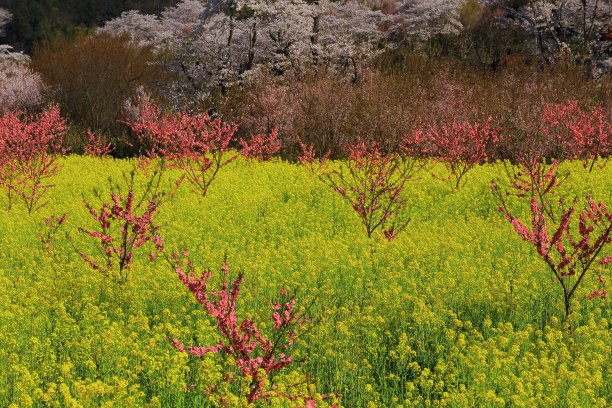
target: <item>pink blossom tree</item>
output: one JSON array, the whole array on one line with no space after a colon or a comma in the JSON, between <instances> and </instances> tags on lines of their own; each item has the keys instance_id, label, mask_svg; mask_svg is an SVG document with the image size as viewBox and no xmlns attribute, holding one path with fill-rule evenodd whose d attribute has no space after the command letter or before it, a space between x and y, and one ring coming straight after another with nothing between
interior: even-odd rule
<instances>
[{"instance_id":1,"label":"pink blossom tree","mask_svg":"<svg viewBox=\"0 0 612 408\"><path fill-rule=\"evenodd\" d=\"M134 186L137 174L135 170L125 175L125 186L123 190L119 185L111 183L110 200L105 200L98 191L96 195L101 204L99 208L84 199L84 204L94 221L94 226L77 228L79 233L88 237L93 241L93 247L88 248L84 242L68 236L70 244L91 269L101 272L105 276L115 279L120 283L128 282L130 268L133 262L134 253L150 241L155 248L150 257L153 261L158 251L163 251L163 240L159 233L159 226L154 222L164 198L171 197L173 191L163 191L161 187L164 170L162 162L156 168L149 176L139 194Z\"/></svg>"},{"instance_id":2,"label":"pink blossom tree","mask_svg":"<svg viewBox=\"0 0 612 408\"><path fill-rule=\"evenodd\" d=\"M45 195L52 186L48 180L58 173L61 167L57 160L66 151L62 146L66 125L57 107L52 107L35 116L15 110L5 110L0 118L0 185L6 191L9 210L15 199L23 201L29 214L46 205Z\"/></svg>"},{"instance_id":3,"label":"pink blossom tree","mask_svg":"<svg viewBox=\"0 0 612 408\"><path fill-rule=\"evenodd\" d=\"M420 157L431 157L444 163L449 171L449 178L453 180L453 185L455 189L459 188L467 173L477 165L483 163L487 158L487 148L498 141L498 134L491 117L483 121L460 120L453 117L449 120L443 120L416 130L404 136L401 147L406 155Z\"/></svg>"},{"instance_id":4,"label":"pink blossom tree","mask_svg":"<svg viewBox=\"0 0 612 408\"><path fill-rule=\"evenodd\" d=\"M371 239L377 230L382 230L383 234L387 240L391 241L406 227L410 220L407 214L407 199L402 194L406 184L423 165L416 159L403 157L395 152L385 153L376 142L368 143L362 140L356 144L349 146L349 156L346 162L338 163L337 167L333 164L325 165L325 158L321 161L317 160L314 155L312 146L308 147L302 144L303 153L300 161L311 168L311 174L316 174L325 184L338 193L348 202L359 217L367 235Z\"/></svg>"},{"instance_id":5,"label":"pink blossom tree","mask_svg":"<svg viewBox=\"0 0 612 408\"><path fill-rule=\"evenodd\" d=\"M598 158L607 158L612 152L612 126L609 115L606 115L602 107L597 107L590 111L585 111L579 107L578 102L570 100L565 103L545 106L543 115L546 126L544 130L547 134L563 146L564 156L570 159L581 159L585 168L589 168L589 173L593 168Z\"/></svg>"},{"instance_id":6,"label":"pink blossom tree","mask_svg":"<svg viewBox=\"0 0 612 408\"><path fill-rule=\"evenodd\" d=\"M96 157L103 157L107 156L115 150L111 143L103 141L101 137L90 130L87 130L87 137L88 141L84 148L85 153L91 156Z\"/></svg>"},{"instance_id":7,"label":"pink blossom tree","mask_svg":"<svg viewBox=\"0 0 612 408\"><path fill-rule=\"evenodd\" d=\"M238 157L237 153L231 151L231 143L237 130L237 126L223 122L220 118L212 119L206 114L191 114L186 110L182 110L175 113L166 113L156 104L144 98L139 100L137 117L129 119L127 123L136 134L147 155L151 157L162 156L169 167L180 169L187 180L204 196L222 168L226 166Z\"/></svg>"},{"instance_id":8,"label":"pink blossom tree","mask_svg":"<svg viewBox=\"0 0 612 408\"><path fill-rule=\"evenodd\" d=\"M209 271L198 274L188 257L189 253L185 250L181 255L173 254L168 257L182 283L192 292L196 299L215 320L220 339L216 344L209 346L196 346L186 347L177 339L173 340L174 348L196 357L201 357L208 353L222 353L232 357L238 371L250 384L246 398L249 404L259 400L264 400L273 394L273 390L266 390L266 379L272 379L271 375L293 363L295 358L289 354L297 337L296 328L311 320L307 315L308 308L302 311L296 310L296 300L281 288L281 300L273 304L271 317L273 326L271 336L267 337L259 329L254 321L248 318L239 321L237 314L237 303L242 287L244 275L240 274L230 282L228 265L224 262L221 268L222 275L220 288L212 291L208 284L213 274Z\"/></svg>"},{"instance_id":9,"label":"pink blossom tree","mask_svg":"<svg viewBox=\"0 0 612 408\"><path fill-rule=\"evenodd\" d=\"M278 131L274 129L268 134L260 134L252 135L249 140L241 140L240 144L242 148L242 155L248 159L257 159L262 161L270 159L281 150L281 142L278 138Z\"/></svg>"},{"instance_id":10,"label":"pink blossom tree","mask_svg":"<svg viewBox=\"0 0 612 408\"><path fill-rule=\"evenodd\" d=\"M571 331L572 327L568 320L572 311L572 301L577 290L587 274L596 274L598 284L605 284L604 271L612 261L612 255L606 252L612 239L612 214L603 203L594 201L590 195L586 195L586 206L578 213L576 209L577 199L569 202L563 197L558 196L557 189L561 182L557 171L558 165L556 161L549 165L535 160L522 160L512 182L511 189L505 192L493 181L493 193L500 204L499 209L521 238L532 245L553 274L555 281L562 290L565 319L568 323ZM513 195L524 201L528 201L530 214L530 219L524 220L513 213L506 198ZM605 288L601 287L589 295L590 300L599 297L604 299L608 296ZM577 227L577 234L571 231ZM577 214L577 225L574 219Z\"/></svg>"}]
</instances>

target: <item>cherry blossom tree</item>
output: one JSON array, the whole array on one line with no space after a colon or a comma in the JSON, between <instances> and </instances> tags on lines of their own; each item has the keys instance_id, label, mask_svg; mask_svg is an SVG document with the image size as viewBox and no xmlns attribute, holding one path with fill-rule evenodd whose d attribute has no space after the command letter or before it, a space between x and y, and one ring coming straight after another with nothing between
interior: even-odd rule
<instances>
[{"instance_id":1,"label":"cherry blossom tree","mask_svg":"<svg viewBox=\"0 0 612 408\"><path fill-rule=\"evenodd\" d=\"M517 7L505 7L507 14L506 19L511 21L523 27L530 35L533 40L533 47L542 55L548 57L570 57L576 55L586 56L588 61L605 63L611 61L607 44L608 40L602 39L600 33L609 27L612 16L612 2L608 0L527 0L525 4ZM498 1L491 2L503 7L505 3Z\"/></svg>"},{"instance_id":2,"label":"cherry blossom tree","mask_svg":"<svg viewBox=\"0 0 612 408\"><path fill-rule=\"evenodd\" d=\"M26 107L36 105L42 102L44 85L40 75L32 70L27 65L29 59L26 55L19 53L11 52L11 47L6 45L0 45L0 108L10 108L20 106Z\"/></svg>"},{"instance_id":3,"label":"cherry blossom tree","mask_svg":"<svg viewBox=\"0 0 612 408\"><path fill-rule=\"evenodd\" d=\"M28 68L29 57L22 53L11 52L12 47L7 45L0 44L0 109L21 106L30 106L38 104L42 101L43 82L40 75ZM3 28L10 20L12 16L6 9L0 8L0 37L4 34Z\"/></svg>"},{"instance_id":4,"label":"cherry blossom tree","mask_svg":"<svg viewBox=\"0 0 612 408\"><path fill-rule=\"evenodd\" d=\"M422 40L428 40L432 37L438 34L458 34L463 27L460 21L459 10L465 2L461 0L404 0L397 7L392 14L393 22L390 28L390 35L392 42L398 45L402 45L413 39Z\"/></svg>"},{"instance_id":5,"label":"cherry blossom tree","mask_svg":"<svg viewBox=\"0 0 612 408\"><path fill-rule=\"evenodd\" d=\"M290 72L298 73L311 66L340 70L356 79L359 63L377 54L383 37L380 27L385 17L381 12L372 10L356 1L334 2L327 0L308 1L302 0L280 0L273 2L258 0L222 0L211 2L184 0L174 7L166 9L159 17L143 15L134 11L127 12L117 19L110 21L98 31L116 34L127 32L137 41L151 43L170 52L167 69L180 79L171 85L169 91L178 99L189 95L191 100L202 100L216 91L224 92L229 88L246 80L264 70L280 75Z\"/></svg>"}]
</instances>

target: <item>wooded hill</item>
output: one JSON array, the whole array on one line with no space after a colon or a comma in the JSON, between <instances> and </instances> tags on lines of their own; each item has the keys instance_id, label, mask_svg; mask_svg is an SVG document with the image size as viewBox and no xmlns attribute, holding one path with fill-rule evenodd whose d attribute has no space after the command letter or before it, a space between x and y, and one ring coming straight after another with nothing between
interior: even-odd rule
<instances>
[{"instance_id":1,"label":"wooded hill","mask_svg":"<svg viewBox=\"0 0 612 408\"><path fill-rule=\"evenodd\" d=\"M165 8L176 4L178 0L0 0L0 8L7 8L14 16L5 29L5 36L0 38L0 43L7 43L11 45L17 50L30 53L36 43L60 34L72 37L78 32L102 25L105 21L119 16L122 12L135 9L147 13L159 14Z\"/></svg>"}]
</instances>

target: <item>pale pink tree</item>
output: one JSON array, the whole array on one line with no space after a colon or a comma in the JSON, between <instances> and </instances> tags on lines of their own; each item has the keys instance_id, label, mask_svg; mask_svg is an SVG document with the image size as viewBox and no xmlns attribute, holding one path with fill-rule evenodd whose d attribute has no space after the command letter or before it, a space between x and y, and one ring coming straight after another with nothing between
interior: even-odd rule
<instances>
[{"instance_id":1,"label":"pale pink tree","mask_svg":"<svg viewBox=\"0 0 612 408\"><path fill-rule=\"evenodd\" d=\"M3 8L0 8L0 36L4 36L4 28L7 23L12 19L12 14L7 10Z\"/></svg>"},{"instance_id":2,"label":"pale pink tree","mask_svg":"<svg viewBox=\"0 0 612 408\"><path fill-rule=\"evenodd\" d=\"M612 3L608 0L529 0L518 6L512 7L507 2L496 0L495 5L505 9L508 14L502 18L506 23L522 27L528 34L533 44L532 48L541 55L549 59L561 59L571 60L576 56L586 57L585 61L591 66L591 74L601 70L609 72L611 59L607 50L609 40L599 34L609 28L612 17Z\"/></svg>"},{"instance_id":3,"label":"pale pink tree","mask_svg":"<svg viewBox=\"0 0 612 408\"><path fill-rule=\"evenodd\" d=\"M443 34L458 35L463 27L460 21L459 14L459 10L465 2L461 0L405 0L403 1L398 1L390 15L392 23L390 25L388 32L388 36L394 46L401 46L407 43L414 42L423 44L436 35Z\"/></svg>"},{"instance_id":4,"label":"pale pink tree","mask_svg":"<svg viewBox=\"0 0 612 408\"><path fill-rule=\"evenodd\" d=\"M29 57L21 53L11 52L11 47L7 45L0 45L0 108L29 107L37 105L41 103L43 98L44 85L41 76L33 71L28 67Z\"/></svg>"},{"instance_id":5,"label":"pale pink tree","mask_svg":"<svg viewBox=\"0 0 612 408\"><path fill-rule=\"evenodd\" d=\"M33 71L28 67L29 57L23 53L11 51L12 47L8 45L4 45L0 44L0 109L16 107L28 107L42 103L42 96L44 85L41 76ZM4 26L11 20L12 16L8 10L0 8L0 38L4 33Z\"/></svg>"},{"instance_id":6,"label":"pale pink tree","mask_svg":"<svg viewBox=\"0 0 612 408\"><path fill-rule=\"evenodd\" d=\"M327 69L339 69L355 77L355 66L375 54L380 47L382 13L373 11L353 0L339 3L328 1L282 0L271 2L260 0L224 0L205 4L192 0L184 0L174 7L166 9L159 18L139 15L135 12L127 12L117 19L108 22L100 31L113 33L128 32L137 40L151 43L170 52L171 57L167 69L182 79L171 86L173 92L177 95L194 95L197 101L203 100L215 89L226 90L251 78L266 70L278 75L291 72L298 73L312 66Z\"/></svg>"}]
</instances>

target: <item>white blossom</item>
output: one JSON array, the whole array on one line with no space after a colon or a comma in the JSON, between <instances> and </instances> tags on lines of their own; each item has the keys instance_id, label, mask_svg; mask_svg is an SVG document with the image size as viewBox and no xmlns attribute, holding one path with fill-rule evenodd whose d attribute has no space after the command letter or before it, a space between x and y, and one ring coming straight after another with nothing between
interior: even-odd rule
<instances>
[{"instance_id":1,"label":"white blossom","mask_svg":"<svg viewBox=\"0 0 612 408\"><path fill-rule=\"evenodd\" d=\"M205 2L194 0L184 0L174 7L166 9L159 18L143 15L135 11L127 12L117 19L110 21L99 31L113 33L129 32L137 41L150 43L171 53L171 60L167 70L184 80L169 84L172 93L199 98L206 95L210 89L224 89L263 70L270 70L279 75L291 70L299 71L311 66L339 67L346 72L347 61L354 65L374 55L381 45L382 36L379 26L384 18L381 12L374 12L354 0L344 2L291 0L213 0Z\"/></svg>"},{"instance_id":2,"label":"white blossom","mask_svg":"<svg viewBox=\"0 0 612 408\"><path fill-rule=\"evenodd\" d=\"M405 0L395 10L393 14L394 22L391 28L391 32L396 42L401 44L408 39L413 38L426 40L437 34L458 34L463 27L459 19L459 10L465 2L462 0Z\"/></svg>"},{"instance_id":3,"label":"white blossom","mask_svg":"<svg viewBox=\"0 0 612 408\"><path fill-rule=\"evenodd\" d=\"M40 75L31 70L27 65L29 61L29 57L20 52L11 52L12 47L5 45L0 45L0 109L16 107L17 106L33 106L42 102L44 85Z\"/></svg>"},{"instance_id":4,"label":"white blossom","mask_svg":"<svg viewBox=\"0 0 612 408\"><path fill-rule=\"evenodd\" d=\"M612 0L529 0L525 5L517 9L509 9L510 16L527 31L532 37L536 48L543 54L565 52L572 49L579 50L583 53L593 53L599 44L599 32L609 27L612 20Z\"/></svg>"}]
</instances>

